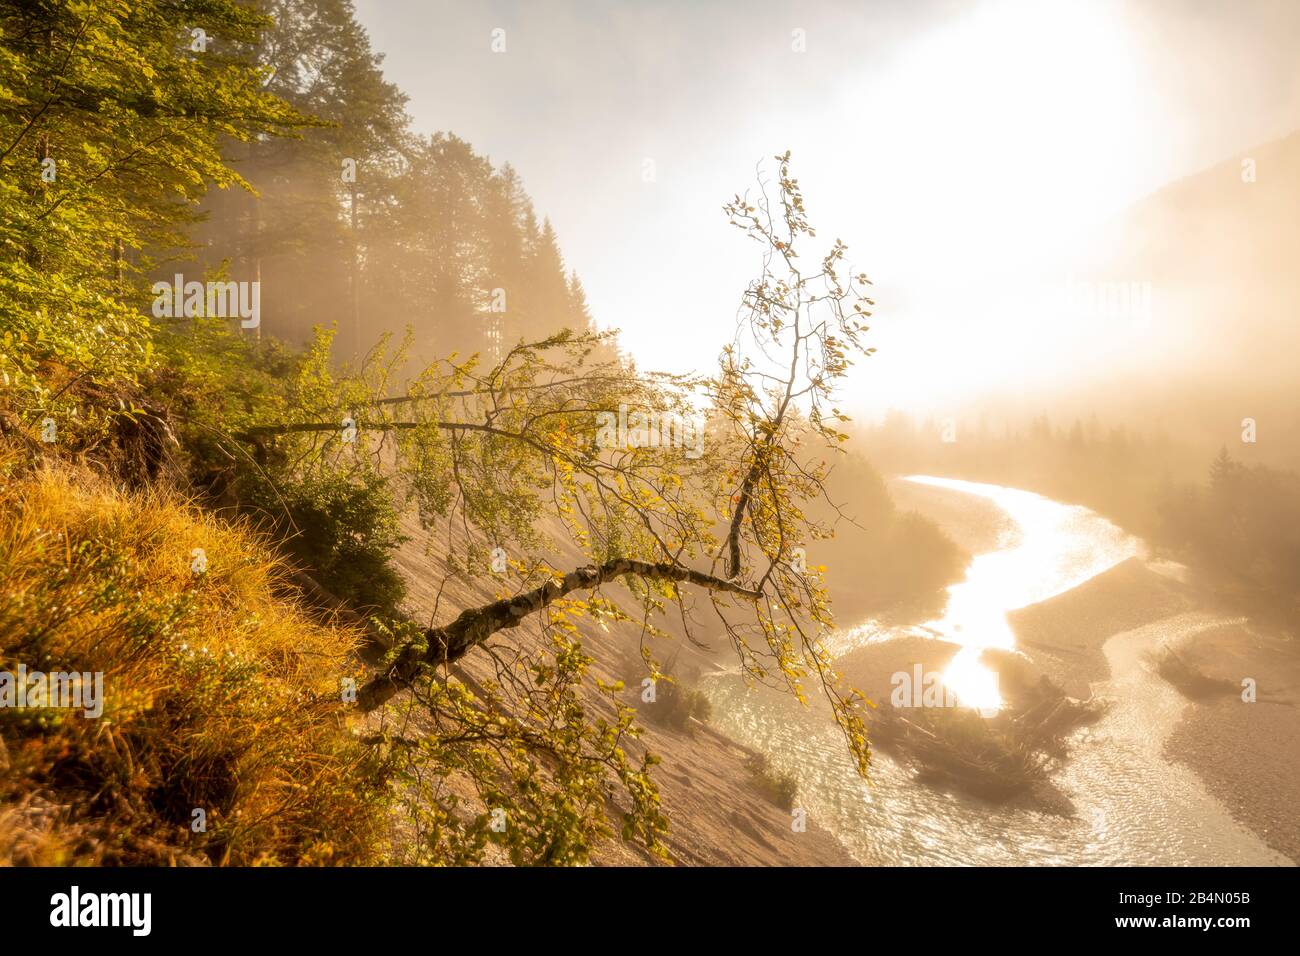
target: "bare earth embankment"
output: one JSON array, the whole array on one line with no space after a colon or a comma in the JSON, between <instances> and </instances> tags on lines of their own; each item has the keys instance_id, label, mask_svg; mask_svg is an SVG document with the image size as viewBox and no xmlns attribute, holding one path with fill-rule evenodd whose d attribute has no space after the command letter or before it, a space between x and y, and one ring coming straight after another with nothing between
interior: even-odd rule
<instances>
[{"instance_id":1,"label":"bare earth embankment","mask_svg":"<svg viewBox=\"0 0 1300 956\"><path fill-rule=\"evenodd\" d=\"M829 832L810 819L803 833L793 831L791 812L768 799L755 783L749 763L754 754L702 722L691 719L682 731L656 722L645 704L639 722L645 731L640 740L627 742L627 752L638 758L646 748L663 760L653 771L670 825L666 843L671 860L680 865L817 866L852 866L857 864ZM407 606L416 619L427 620L438 605L437 620L448 620L464 608L498 598L483 588L471 588L452 579L439 597L436 587L443 577L443 559L425 556L421 542L428 537L412 520L403 529L412 538L396 556L409 587ZM604 629L580 623L584 649L597 660L589 676L606 682L625 681L624 702L635 705L647 671L640 659L637 632L627 627ZM700 648L681 638L679 621L668 618L658 623L675 636L673 642L652 642L652 650L665 668L689 688L701 673L714 669L713 658L724 662L731 653L729 646ZM614 836L596 850L592 861L600 865L654 865L662 862L641 848ZM498 643L537 642L539 633L534 623L502 636ZM461 663L475 679L487 679L490 670L481 654L471 654ZM583 562L575 550L563 558L577 566Z\"/></svg>"},{"instance_id":2,"label":"bare earth embankment","mask_svg":"<svg viewBox=\"0 0 1300 956\"><path fill-rule=\"evenodd\" d=\"M1173 580L1150 571L1140 559L1131 558L1075 588L1040 603L1010 612L1008 617L1020 649L1030 656L1038 667L1074 697L1088 697L1092 684L1111 677L1102 648L1111 636L1191 610L1195 603L1184 587Z\"/></svg>"},{"instance_id":3,"label":"bare earth embankment","mask_svg":"<svg viewBox=\"0 0 1300 956\"><path fill-rule=\"evenodd\" d=\"M1200 631L1175 650L1186 670L1202 679L1190 683L1176 675L1173 685L1193 701L1166 744L1167 756L1191 767L1240 822L1259 835L1262 840L1300 864L1300 709L1296 705L1300 679L1300 649L1295 640L1257 634L1239 623ZM1257 701L1249 704L1242 700L1242 678L1256 681Z\"/></svg>"},{"instance_id":4,"label":"bare earth embankment","mask_svg":"<svg viewBox=\"0 0 1300 956\"><path fill-rule=\"evenodd\" d=\"M1014 545L1019 535L1018 529L1005 512L989 500L949 489L893 478L888 481L888 490L900 511L915 511L936 522L948 537L972 556Z\"/></svg>"}]
</instances>

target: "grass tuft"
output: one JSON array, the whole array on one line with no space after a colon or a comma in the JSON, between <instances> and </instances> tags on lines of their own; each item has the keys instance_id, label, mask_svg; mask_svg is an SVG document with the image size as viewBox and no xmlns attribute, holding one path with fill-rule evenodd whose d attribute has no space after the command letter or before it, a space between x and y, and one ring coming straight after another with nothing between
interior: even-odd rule
<instances>
[{"instance_id":1,"label":"grass tuft","mask_svg":"<svg viewBox=\"0 0 1300 956\"><path fill-rule=\"evenodd\" d=\"M97 719L67 708L0 708L0 862L22 864L340 864L373 862L379 850L386 797L382 767L348 728L343 679L363 679L353 651L359 635L344 627L321 626L281 596L287 570L260 536L161 492L125 494L86 472L60 466L24 474L10 457L0 465L0 671L103 672L103 714ZM206 555L206 571L195 572L195 548ZM206 832L195 832L196 809L206 816Z\"/></svg>"}]
</instances>

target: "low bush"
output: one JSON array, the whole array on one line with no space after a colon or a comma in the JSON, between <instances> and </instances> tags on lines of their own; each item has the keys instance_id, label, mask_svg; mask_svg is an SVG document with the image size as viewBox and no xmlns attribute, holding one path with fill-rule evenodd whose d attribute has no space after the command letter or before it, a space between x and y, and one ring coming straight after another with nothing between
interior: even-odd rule
<instances>
[{"instance_id":1,"label":"low bush","mask_svg":"<svg viewBox=\"0 0 1300 956\"><path fill-rule=\"evenodd\" d=\"M793 774L773 768L766 755L759 753L750 758L747 764L756 787L763 796L777 806L785 810L793 809L798 792L798 782Z\"/></svg>"}]
</instances>

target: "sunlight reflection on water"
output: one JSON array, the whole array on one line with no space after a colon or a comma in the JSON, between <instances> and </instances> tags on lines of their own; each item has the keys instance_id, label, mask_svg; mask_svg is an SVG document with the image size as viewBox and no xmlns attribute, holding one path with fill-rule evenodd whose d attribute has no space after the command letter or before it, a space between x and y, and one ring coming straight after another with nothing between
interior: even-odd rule
<instances>
[{"instance_id":1,"label":"sunlight reflection on water","mask_svg":"<svg viewBox=\"0 0 1300 956\"><path fill-rule=\"evenodd\" d=\"M1002 706L995 674L978 660L985 648L1012 649L1016 645L1006 613L1063 593L1142 551L1141 542L1087 508L1059 503L1032 492L950 478L914 475L903 480L978 496L989 500L1009 516L1019 533L1004 538L1002 549L977 555L968 567L965 579L949 588L945 615L922 625L922 632L962 646L943 674L943 682L964 705L994 711ZM837 657L875 637L889 636L868 625L847 632L828 644Z\"/></svg>"},{"instance_id":2,"label":"sunlight reflection on water","mask_svg":"<svg viewBox=\"0 0 1300 956\"><path fill-rule=\"evenodd\" d=\"M885 754L875 753L870 784L857 776L839 732L822 704L802 708L787 695L763 688L748 689L736 673L714 675L703 682L720 731L766 754L777 769L794 774L799 784L799 806L834 835L863 863L963 865L1285 865L1289 862L1239 825L1189 768L1167 761L1162 747L1187 702L1144 664L1144 655L1164 641L1171 644L1221 621L1209 615L1184 614L1113 636L1103 647L1112 677L1096 689L1114 702L1101 721L1081 734L1056 782L1076 806L1073 817L981 801L916 783L908 770ZM974 558L965 580L952 588L945 615L921 628L885 628L870 623L835 635L826 645L834 657L863 645L910 633L941 637L963 645L945 677L976 697L980 692L978 654L986 647L1014 647L1006 612L1062 593L1143 550L1141 542L1085 508L1061 504L1028 492L952 479L914 476L908 480L985 497L1004 509L1020 528L999 550ZM955 668L963 653L978 671Z\"/></svg>"}]
</instances>

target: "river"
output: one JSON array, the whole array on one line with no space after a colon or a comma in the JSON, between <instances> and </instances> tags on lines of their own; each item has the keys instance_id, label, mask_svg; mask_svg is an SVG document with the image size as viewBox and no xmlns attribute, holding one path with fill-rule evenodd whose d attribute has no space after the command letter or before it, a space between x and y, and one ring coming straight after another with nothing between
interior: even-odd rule
<instances>
[{"instance_id":1,"label":"river","mask_svg":"<svg viewBox=\"0 0 1300 956\"><path fill-rule=\"evenodd\" d=\"M1112 676L1093 691L1114 701L1101 721L1075 735L1069 761L1052 779L1076 805L1073 817L997 805L915 783L904 767L876 751L870 783L857 776L838 731L821 708L803 708L786 693L746 688L736 672L711 676L703 686L713 705L714 721L724 733L766 754L773 766L799 779L799 807L834 834L860 863L891 865L1289 865L1289 861L1236 822L1190 770L1163 757L1163 745L1186 705L1182 697L1148 668L1144 654L1164 641L1175 644L1197 631L1224 623L1208 614L1183 614L1110 637L1103 648ZM1092 511L1017 489L927 476L906 479L988 499L1007 514L1011 526L995 550L974 557L963 581L951 587L944 616L917 629L890 630L867 625L835 634L826 644L835 655L864 643L924 632L962 645L943 678L964 701L982 707L997 707L996 681L977 661L983 648L1015 646L1005 612L1061 594L1144 550L1142 543Z\"/></svg>"}]
</instances>

